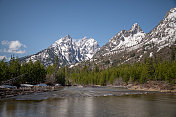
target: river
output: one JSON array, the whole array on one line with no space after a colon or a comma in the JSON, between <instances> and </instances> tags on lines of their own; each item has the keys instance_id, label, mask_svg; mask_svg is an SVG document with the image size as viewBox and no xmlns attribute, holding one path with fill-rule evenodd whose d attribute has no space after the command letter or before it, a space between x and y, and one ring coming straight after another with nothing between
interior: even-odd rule
<instances>
[{"instance_id":1,"label":"river","mask_svg":"<svg viewBox=\"0 0 176 117\"><path fill-rule=\"evenodd\" d=\"M35 93L27 95L16 96L11 98L0 100L0 117L176 117L176 95L171 95L153 92L135 91L131 91L127 89L120 88L104 87L95 88L89 87L79 88L81 87L65 87L57 91L51 92Z\"/></svg>"}]
</instances>

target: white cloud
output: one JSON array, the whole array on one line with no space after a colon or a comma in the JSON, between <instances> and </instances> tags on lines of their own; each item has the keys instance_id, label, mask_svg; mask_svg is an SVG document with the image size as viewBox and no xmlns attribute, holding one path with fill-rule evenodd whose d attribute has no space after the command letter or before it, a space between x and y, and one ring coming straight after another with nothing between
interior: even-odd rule
<instances>
[{"instance_id":1,"label":"white cloud","mask_svg":"<svg viewBox=\"0 0 176 117\"><path fill-rule=\"evenodd\" d=\"M4 40L0 42L2 43L0 44L4 45L8 45L10 43L8 41Z\"/></svg>"},{"instance_id":2,"label":"white cloud","mask_svg":"<svg viewBox=\"0 0 176 117\"><path fill-rule=\"evenodd\" d=\"M10 49L6 52L10 53L23 54L27 51L23 50L10 50Z\"/></svg>"},{"instance_id":3,"label":"white cloud","mask_svg":"<svg viewBox=\"0 0 176 117\"><path fill-rule=\"evenodd\" d=\"M16 53L21 54L23 54L27 51L23 50L18 50L20 51L16 51Z\"/></svg>"},{"instance_id":4,"label":"white cloud","mask_svg":"<svg viewBox=\"0 0 176 117\"><path fill-rule=\"evenodd\" d=\"M17 50L21 48L22 47L27 47L21 43L17 40L15 41L10 41L9 45L9 49L12 50Z\"/></svg>"},{"instance_id":5,"label":"white cloud","mask_svg":"<svg viewBox=\"0 0 176 117\"><path fill-rule=\"evenodd\" d=\"M7 57L5 56L0 56L0 60L3 60L4 58L7 59Z\"/></svg>"},{"instance_id":6,"label":"white cloud","mask_svg":"<svg viewBox=\"0 0 176 117\"><path fill-rule=\"evenodd\" d=\"M26 45L23 44L19 41L18 40L14 41L9 41L3 40L2 42L1 40L1 45L7 45L8 46L8 50L5 49L7 48L1 49L0 48L0 52L14 53L20 54L24 54L25 52L25 50L21 50L21 48L26 48Z\"/></svg>"}]
</instances>

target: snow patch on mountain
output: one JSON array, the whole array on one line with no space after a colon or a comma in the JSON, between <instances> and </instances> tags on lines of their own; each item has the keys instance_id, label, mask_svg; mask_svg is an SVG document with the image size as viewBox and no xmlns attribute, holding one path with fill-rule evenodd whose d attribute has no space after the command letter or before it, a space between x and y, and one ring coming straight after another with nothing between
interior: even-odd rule
<instances>
[{"instance_id":1,"label":"snow patch on mountain","mask_svg":"<svg viewBox=\"0 0 176 117\"><path fill-rule=\"evenodd\" d=\"M176 8L172 8L166 15L164 19L150 32L148 36L147 41L145 44L151 44L158 47L157 53L158 52L163 48L170 45L174 44L176 41Z\"/></svg>"},{"instance_id":2,"label":"snow patch on mountain","mask_svg":"<svg viewBox=\"0 0 176 117\"><path fill-rule=\"evenodd\" d=\"M85 37L84 38L80 40L77 42L76 41L76 45L80 48L80 52L82 56L83 55L85 60L91 59L93 56L100 48L97 41L92 38L88 39L89 38Z\"/></svg>"},{"instance_id":3,"label":"snow patch on mountain","mask_svg":"<svg viewBox=\"0 0 176 117\"><path fill-rule=\"evenodd\" d=\"M118 33L108 41L108 43L101 48L97 53L97 55L101 55L104 56L108 55L115 54L119 53L123 51L130 51L137 48L141 47L141 45L138 45L144 40L142 39L146 36L146 32L145 34L140 27L136 22L135 24L133 24L131 28L128 31L124 30L123 30Z\"/></svg>"},{"instance_id":4,"label":"snow patch on mountain","mask_svg":"<svg viewBox=\"0 0 176 117\"><path fill-rule=\"evenodd\" d=\"M111 50L124 50L130 47L132 47L140 43L141 43L142 39L144 38L146 34L141 30L140 26L136 23L134 24L133 25L129 31L125 31L121 34L117 34L117 36L121 36L117 38L120 38L120 43L113 49Z\"/></svg>"},{"instance_id":5,"label":"snow patch on mountain","mask_svg":"<svg viewBox=\"0 0 176 117\"><path fill-rule=\"evenodd\" d=\"M169 12L167 16L165 16L169 19L174 18L176 18L176 8L172 8Z\"/></svg>"}]
</instances>

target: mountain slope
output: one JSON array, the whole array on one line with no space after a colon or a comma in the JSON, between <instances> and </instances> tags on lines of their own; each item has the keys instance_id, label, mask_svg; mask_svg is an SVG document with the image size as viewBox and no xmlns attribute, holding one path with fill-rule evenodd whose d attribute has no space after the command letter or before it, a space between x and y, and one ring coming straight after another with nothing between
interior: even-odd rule
<instances>
[{"instance_id":1,"label":"mountain slope","mask_svg":"<svg viewBox=\"0 0 176 117\"><path fill-rule=\"evenodd\" d=\"M136 22L128 31L124 30L123 30L118 33L113 37L101 48L99 48L98 42L93 39L88 39L85 37L82 39L76 42L72 40L72 38L68 35L65 37L58 40L48 48L36 54L29 56L21 58L19 59L24 62L28 62L30 59L35 62L36 60L40 60L46 66L54 63L55 60L54 60L57 55L59 57L59 61L61 65L65 65L77 63L82 61L91 59L101 66L109 66L126 63L141 62L147 57L159 58L165 60L166 60L170 59L170 55L172 50L172 48L176 48L176 8L174 8L167 12L167 13L163 20L153 29L147 34L143 32L139 25Z\"/></svg>"},{"instance_id":2,"label":"mountain slope","mask_svg":"<svg viewBox=\"0 0 176 117\"><path fill-rule=\"evenodd\" d=\"M158 49L157 51L158 51L163 48L170 45L174 44L176 40L176 8L171 9L169 12L168 11L164 19L161 21L160 22L147 36L146 39L146 44L148 44L153 43L156 47L157 45Z\"/></svg>"},{"instance_id":3,"label":"mountain slope","mask_svg":"<svg viewBox=\"0 0 176 117\"><path fill-rule=\"evenodd\" d=\"M130 30L126 31L127 30L123 30L118 33L108 41L108 43L101 48L95 55L95 58L98 58L100 56L104 56L125 51L130 48L132 49L135 46L141 43L141 42L145 36L147 34L145 34L137 23L133 24L133 25Z\"/></svg>"},{"instance_id":4,"label":"mountain slope","mask_svg":"<svg viewBox=\"0 0 176 117\"><path fill-rule=\"evenodd\" d=\"M99 46L97 42L93 38L89 39L85 38L82 39L77 42L73 41L71 37L68 34L67 36L60 39L54 42L51 46L46 49L41 51L36 54L21 58L19 59L23 62L27 62L30 60L32 60L34 62L38 60L46 66L53 64L55 61L55 57L58 56L60 65L65 65L72 64L86 60L91 59L91 58L95 52L99 50Z\"/></svg>"},{"instance_id":5,"label":"mountain slope","mask_svg":"<svg viewBox=\"0 0 176 117\"><path fill-rule=\"evenodd\" d=\"M123 30L118 33L108 41L108 43L101 48L94 56L93 59L100 65L104 66L116 64L130 63L137 62L142 62L147 57L151 57L163 60L167 60L170 59L170 55L173 48L175 48L176 50L176 8L173 8L169 11L168 11L166 15L162 21L152 30L147 34L142 31L139 25L135 23L131 28L129 31Z\"/></svg>"}]
</instances>

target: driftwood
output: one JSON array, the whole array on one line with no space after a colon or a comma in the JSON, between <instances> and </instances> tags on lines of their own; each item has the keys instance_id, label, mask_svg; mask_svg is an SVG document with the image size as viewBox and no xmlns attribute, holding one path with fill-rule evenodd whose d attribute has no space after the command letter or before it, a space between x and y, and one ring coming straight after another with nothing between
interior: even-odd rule
<instances>
[{"instance_id":1,"label":"driftwood","mask_svg":"<svg viewBox=\"0 0 176 117\"><path fill-rule=\"evenodd\" d=\"M38 92L43 92L56 91L62 88L63 87L53 86L35 86L31 87L21 87L17 89L7 89L9 88L4 89L0 89L0 99L11 97L19 95L24 95L33 93Z\"/></svg>"},{"instance_id":2,"label":"driftwood","mask_svg":"<svg viewBox=\"0 0 176 117\"><path fill-rule=\"evenodd\" d=\"M27 74L23 74L21 75L8 80L4 81L1 82L1 85L11 85L17 82L20 78L25 76Z\"/></svg>"}]
</instances>

